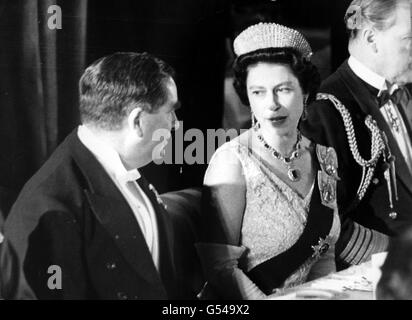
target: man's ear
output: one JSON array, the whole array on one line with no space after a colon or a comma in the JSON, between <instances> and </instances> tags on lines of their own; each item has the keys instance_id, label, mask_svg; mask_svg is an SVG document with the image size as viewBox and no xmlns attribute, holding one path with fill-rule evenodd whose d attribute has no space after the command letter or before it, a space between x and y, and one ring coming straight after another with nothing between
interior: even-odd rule
<instances>
[{"instance_id":1,"label":"man's ear","mask_svg":"<svg viewBox=\"0 0 412 320\"><path fill-rule=\"evenodd\" d=\"M366 28L362 30L362 38L365 42L369 48L370 47L375 53L378 51L377 42L377 38L376 31L372 28Z\"/></svg>"},{"instance_id":2,"label":"man's ear","mask_svg":"<svg viewBox=\"0 0 412 320\"><path fill-rule=\"evenodd\" d=\"M143 137L142 121L143 108L140 106L138 106L132 110L129 114L127 120L128 125L129 129L136 131L136 132L139 137Z\"/></svg>"}]
</instances>

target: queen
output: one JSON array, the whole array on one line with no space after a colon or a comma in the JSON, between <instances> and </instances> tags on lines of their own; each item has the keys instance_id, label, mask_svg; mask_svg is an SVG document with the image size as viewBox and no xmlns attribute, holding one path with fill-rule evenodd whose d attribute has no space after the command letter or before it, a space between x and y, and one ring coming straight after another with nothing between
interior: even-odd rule
<instances>
[{"instance_id":1,"label":"queen","mask_svg":"<svg viewBox=\"0 0 412 320\"><path fill-rule=\"evenodd\" d=\"M320 81L319 73L310 60L312 52L309 44L298 31L273 23L261 23L245 29L234 41L234 49L237 56L234 65L234 86L242 102L250 107L252 115L252 128L218 148L211 160L204 178L203 203L203 218L204 234L201 241L196 245L207 281L202 297L230 299L264 299L278 294L286 289L327 274L336 270L334 259L334 245L339 235L340 225L336 204L337 159L334 149L314 144L299 132L299 122L305 115L305 106L315 98Z\"/></svg>"}]
</instances>

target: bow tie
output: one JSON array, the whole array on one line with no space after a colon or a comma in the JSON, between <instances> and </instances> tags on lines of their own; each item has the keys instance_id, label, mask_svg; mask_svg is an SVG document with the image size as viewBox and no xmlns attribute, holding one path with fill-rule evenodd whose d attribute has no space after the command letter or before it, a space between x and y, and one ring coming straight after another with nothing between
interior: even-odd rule
<instances>
[{"instance_id":1,"label":"bow tie","mask_svg":"<svg viewBox=\"0 0 412 320\"><path fill-rule=\"evenodd\" d=\"M133 170L117 173L116 175L119 180L125 182L125 183L130 182L137 181L141 176L138 170L137 169L133 169Z\"/></svg>"},{"instance_id":2,"label":"bow tie","mask_svg":"<svg viewBox=\"0 0 412 320\"><path fill-rule=\"evenodd\" d=\"M403 95L405 92L403 88L396 88L393 93L391 93L390 95L389 90L381 90L378 96L379 106L381 107L388 103L389 99L394 105L398 105L402 99Z\"/></svg>"}]
</instances>

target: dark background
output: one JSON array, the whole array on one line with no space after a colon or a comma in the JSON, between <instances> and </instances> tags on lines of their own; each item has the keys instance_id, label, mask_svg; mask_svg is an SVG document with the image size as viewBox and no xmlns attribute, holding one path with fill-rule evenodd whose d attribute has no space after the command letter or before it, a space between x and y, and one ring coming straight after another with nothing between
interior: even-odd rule
<instances>
[{"instance_id":1,"label":"dark background","mask_svg":"<svg viewBox=\"0 0 412 320\"><path fill-rule=\"evenodd\" d=\"M79 121L77 83L84 68L97 58L118 51L147 51L170 63L177 70L177 84L183 107L178 113L178 118L184 122L184 129L197 128L201 130L220 128L223 109L223 80L232 58L231 41L238 31L254 22L275 20L299 29L306 35L315 52L314 62L318 64L322 77L327 77L347 56L347 40L343 24L343 15L350 1L346 0L254 0L118 0L114 1L80 0L0 0L0 210L6 215L22 186L44 162L66 135L76 127ZM206 165L152 165L143 168L146 174L160 192L201 185ZM47 27L48 7L54 4L60 5L63 15L63 29L51 30Z\"/></svg>"}]
</instances>

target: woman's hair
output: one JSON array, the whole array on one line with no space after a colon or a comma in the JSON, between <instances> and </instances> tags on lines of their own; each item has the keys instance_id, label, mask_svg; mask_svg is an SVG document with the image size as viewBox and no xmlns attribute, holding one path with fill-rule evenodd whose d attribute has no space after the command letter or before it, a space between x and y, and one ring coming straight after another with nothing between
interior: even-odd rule
<instances>
[{"instance_id":1,"label":"woman's hair","mask_svg":"<svg viewBox=\"0 0 412 320\"><path fill-rule=\"evenodd\" d=\"M264 48L240 56L235 60L233 68L234 70L234 87L243 104L250 106L250 105L247 93L246 83L249 67L256 65L259 63L267 63L287 65L298 80L304 94L308 94L308 103L315 100L317 91L320 84L320 76L316 66L311 63L307 58L304 58L300 52L293 48Z\"/></svg>"},{"instance_id":2,"label":"woman's hair","mask_svg":"<svg viewBox=\"0 0 412 320\"><path fill-rule=\"evenodd\" d=\"M395 21L392 17L394 11L398 3L404 1L409 1L407 0L354 0L348 8L345 15L344 19L346 27L351 39L355 39L359 31L368 23L378 30L382 31L392 26Z\"/></svg>"}]
</instances>

